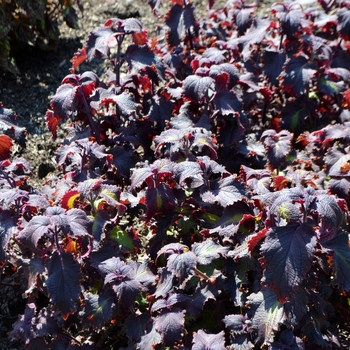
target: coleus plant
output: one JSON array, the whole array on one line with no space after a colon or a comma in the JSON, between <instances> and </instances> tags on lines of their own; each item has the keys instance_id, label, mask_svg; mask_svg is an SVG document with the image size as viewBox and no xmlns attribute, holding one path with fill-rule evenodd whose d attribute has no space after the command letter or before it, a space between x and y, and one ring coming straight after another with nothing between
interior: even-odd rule
<instances>
[{"instance_id":1,"label":"coleus plant","mask_svg":"<svg viewBox=\"0 0 350 350\"><path fill-rule=\"evenodd\" d=\"M137 19L111 19L90 34L86 44L74 57L72 71L63 81L52 100L46 116L48 126L55 138L60 121L66 122L67 136L57 148L57 165L64 176L50 179L40 190L30 188L25 181L29 168L23 160L3 161L1 173L1 259L18 269L26 283L27 306L10 335L21 338L29 348L91 349L106 348L131 349L311 349L315 347L341 348L339 330L349 313L350 268L349 225L349 133L348 48L347 19L350 13L350 3L321 2L323 10L303 7L296 3L275 3L269 16L256 15L254 6L238 0L229 2L223 9L209 11L208 18L195 19L193 6L187 0L174 3L164 19L168 29L165 40L149 38ZM85 60L106 59L111 68L103 78L92 72L78 73ZM157 14L158 2L149 2Z\"/></svg>"}]
</instances>

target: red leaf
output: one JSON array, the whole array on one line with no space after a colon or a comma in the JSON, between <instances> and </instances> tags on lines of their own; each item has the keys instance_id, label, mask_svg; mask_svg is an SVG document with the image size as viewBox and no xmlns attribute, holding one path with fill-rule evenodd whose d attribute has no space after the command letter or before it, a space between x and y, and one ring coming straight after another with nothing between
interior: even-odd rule
<instances>
[{"instance_id":1,"label":"red leaf","mask_svg":"<svg viewBox=\"0 0 350 350\"><path fill-rule=\"evenodd\" d=\"M64 209L71 209L76 207L75 203L76 201L80 196L80 195L79 191L75 190L71 190L64 194L64 195L61 200L61 204Z\"/></svg>"},{"instance_id":2,"label":"red leaf","mask_svg":"<svg viewBox=\"0 0 350 350\"><path fill-rule=\"evenodd\" d=\"M4 160L10 157L10 155L12 144L12 140L9 136L5 135L0 135L0 160Z\"/></svg>"},{"instance_id":3,"label":"red leaf","mask_svg":"<svg viewBox=\"0 0 350 350\"><path fill-rule=\"evenodd\" d=\"M266 233L270 230L267 228L264 229L251 235L248 240L248 248L251 255L255 247L260 241L266 237Z\"/></svg>"},{"instance_id":4,"label":"red leaf","mask_svg":"<svg viewBox=\"0 0 350 350\"><path fill-rule=\"evenodd\" d=\"M343 101L342 105L344 108L348 108L349 110L350 106L350 89L346 90L343 94Z\"/></svg>"},{"instance_id":5,"label":"red leaf","mask_svg":"<svg viewBox=\"0 0 350 350\"><path fill-rule=\"evenodd\" d=\"M71 73L73 74L78 67L87 59L86 48L84 47L80 49L74 54L74 55L71 61L72 63Z\"/></svg>"},{"instance_id":6,"label":"red leaf","mask_svg":"<svg viewBox=\"0 0 350 350\"><path fill-rule=\"evenodd\" d=\"M143 31L132 33L133 42L138 45L146 45L148 41L148 38L147 31L143 30L145 31Z\"/></svg>"},{"instance_id":7,"label":"red leaf","mask_svg":"<svg viewBox=\"0 0 350 350\"><path fill-rule=\"evenodd\" d=\"M57 136L57 127L59 123L62 119L60 116L53 114L55 113L51 110L48 110L45 115L47 126L49 130L52 133L54 140Z\"/></svg>"}]
</instances>

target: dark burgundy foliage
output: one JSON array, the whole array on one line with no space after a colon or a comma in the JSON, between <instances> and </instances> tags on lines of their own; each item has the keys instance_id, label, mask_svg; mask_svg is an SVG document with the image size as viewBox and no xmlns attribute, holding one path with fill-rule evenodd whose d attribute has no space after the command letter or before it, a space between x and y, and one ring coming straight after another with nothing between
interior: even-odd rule
<instances>
[{"instance_id":1,"label":"dark burgundy foliage","mask_svg":"<svg viewBox=\"0 0 350 350\"><path fill-rule=\"evenodd\" d=\"M228 2L223 9L208 11L208 18L196 21L194 7L187 1L175 1L165 17L166 37L149 40L139 20L113 18L91 33L84 48L77 55L81 67L73 60L72 73L65 78L51 101L51 110L47 112L47 124L55 138L60 121L70 122L66 137L57 148L56 163L63 176L49 180L40 191L28 185L31 168L24 159L3 159L0 164L0 261L18 270L27 282L27 307L14 325L11 335L20 338L31 348L50 349L94 349L102 346L124 349L294 349L341 348L338 331L350 315L347 304L350 291L349 207L350 203L349 109L350 103L348 51L350 3L319 1L325 12L337 13L330 18L322 10L306 9L295 3L276 3L264 18L257 16L255 6L237 0ZM15 124L15 113L0 107L0 125L23 146L25 132ZM91 72L77 72L85 63L95 58L106 60L110 70L102 78ZM148 1L157 16L160 1Z\"/></svg>"}]
</instances>

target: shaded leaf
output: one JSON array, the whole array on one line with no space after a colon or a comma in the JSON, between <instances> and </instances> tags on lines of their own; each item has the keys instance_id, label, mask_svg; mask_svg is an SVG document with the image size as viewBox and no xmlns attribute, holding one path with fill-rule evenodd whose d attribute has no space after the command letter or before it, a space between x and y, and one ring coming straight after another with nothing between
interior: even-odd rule
<instances>
[{"instance_id":1,"label":"shaded leaf","mask_svg":"<svg viewBox=\"0 0 350 350\"><path fill-rule=\"evenodd\" d=\"M332 239L321 244L326 248L333 250L332 266L335 278L335 284L338 284L340 288L344 289L348 291L350 290L350 251L348 233L344 232L337 235Z\"/></svg>"},{"instance_id":2,"label":"shaded leaf","mask_svg":"<svg viewBox=\"0 0 350 350\"><path fill-rule=\"evenodd\" d=\"M282 130L282 131L278 133L274 130L265 130L260 138L264 139L264 143L266 147L268 159L272 166L276 169L281 165L281 163L290 152L291 150L291 143L293 136L290 132L286 130Z\"/></svg>"},{"instance_id":3,"label":"shaded leaf","mask_svg":"<svg viewBox=\"0 0 350 350\"><path fill-rule=\"evenodd\" d=\"M64 316L76 310L76 304L80 297L81 287L79 281L81 277L80 266L74 259L72 255L64 252L58 253L56 250L53 254L49 262L48 271L48 277L46 284L50 297L55 305L56 305L63 315Z\"/></svg>"},{"instance_id":4,"label":"shaded leaf","mask_svg":"<svg viewBox=\"0 0 350 350\"><path fill-rule=\"evenodd\" d=\"M172 345L177 342L181 340L184 327L185 315L185 311L174 307L171 311L167 310L162 311L159 315L154 318L155 329L161 334L163 341L166 345Z\"/></svg>"},{"instance_id":5,"label":"shaded leaf","mask_svg":"<svg viewBox=\"0 0 350 350\"><path fill-rule=\"evenodd\" d=\"M217 111L223 115L227 115L236 113L240 113L242 109L242 103L237 97L234 92L230 91L220 91L215 94L215 95L213 102Z\"/></svg>"},{"instance_id":6,"label":"shaded leaf","mask_svg":"<svg viewBox=\"0 0 350 350\"><path fill-rule=\"evenodd\" d=\"M326 194L321 194L316 197L315 205L318 213L320 217L320 226L318 230L320 242L330 239L334 237L339 229L344 219L344 215L337 202L334 197Z\"/></svg>"},{"instance_id":7,"label":"shaded leaf","mask_svg":"<svg viewBox=\"0 0 350 350\"><path fill-rule=\"evenodd\" d=\"M265 270L264 273L263 282L270 288L275 291L279 301L284 303L292 298L296 290L300 285L309 269L313 256L316 244L316 238L313 229L309 226L304 224L302 225L290 225L279 227L273 227L267 232L265 241L262 245L260 251L262 256L260 262Z\"/></svg>"},{"instance_id":8,"label":"shaded leaf","mask_svg":"<svg viewBox=\"0 0 350 350\"><path fill-rule=\"evenodd\" d=\"M288 93L292 96L300 95L306 92L309 87L311 80L315 74L317 68L315 64L309 62L309 59L301 55L300 55L289 60L285 66L284 71L282 74L283 79L283 83L282 87L284 91Z\"/></svg>"},{"instance_id":9,"label":"shaded leaf","mask_svg":"<svg viewBox=\"0 0 350 350\"><path fill-rule=\"evenodd\" d=\"M93 294L88 292L84 294L84 300L85 304L84 315L88 320L98 327L102 327L105 323L109 321L112 313L114 301L114 295L110 292L106 291L102 294Z\"/></svg>"},{"instance_id":10,"label":"shaded leaf","mask_svg":"<svg viewBox=\"0 0 350 350\"><path fill-rule=\"evenodd\" d=\"M189 3L185 3L183 6L179 4L175 4L167 14L166 16L165 23L169 28L169 32L167 38L168 41L171 46L178 46L186 36L188 34L188 30L197 25L194 16L194 6Z\"/></svg>"},{"instance_id":11,"label":"shaded leaf","mask_svg":"<svg viewBox=\"0 0 350 350\"><path fill-rule=\"evenodd\" d=\"M20 146L25 147L25 143L26 129L22 127L19 127L16 122L17 116L15 112L14 112L10 109L4 108L2 103L0 101L0 130L8 130L12 132L14 136L15 140ZM4 138L3 142L6 143ZM6 135L1 135L4 136Z\"/></svg>"},{"instance_id":12,"label":"shaded leaf","mask_svg":"<svg viewBox=\"0 0 350 350\"><path fill-rule=\"evenodd\" d=\"M0 214L0 260L3 264L4 263L6 259L6 255L5 251L7 247L8 243L10 239L17 231L17 221L16 219L9 210L3 210Z\"/></svg>"}]
</instances>

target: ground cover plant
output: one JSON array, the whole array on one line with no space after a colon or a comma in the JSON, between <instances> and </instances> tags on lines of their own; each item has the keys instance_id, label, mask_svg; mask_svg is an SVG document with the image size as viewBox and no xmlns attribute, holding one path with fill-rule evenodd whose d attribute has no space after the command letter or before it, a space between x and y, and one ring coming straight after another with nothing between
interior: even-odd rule
<instances>
[{"instance_id":1,"label":"ground cover plant","mask_svg":"<svg viewBox=\"0 0 350 350\"><path fill-rule=\"evenodd\" d=\"M1 106L0 121L4 134L0 137L1 177L1 262L8 271L16 271L25 283L26 305L10 335L22 339L29 349L290 349L343 348L339 328L345 325L349 316L350 267L349 220L350 157L349 152L349 34L350 2L320 1L321 8L304 7L302 3L275 3L267 16L257 15L255 5L236 0L221 9L209 10L207 18L196 19L192 3L180 0L172 3L164 19L167 29L156 38L148 38L147 31L136 18L111 18L90 34L84 47L73 56L71 70L53 96L45 119L54 138L62 121L67 135L57 148L56 159L61 175L51 179L39 190L28 185L32 170L24 158L8 159L13 141L24 146L25 130L16 126L15 113ZM108 69L102 75L88 70L91 60L101 60ZM149 2L156 16L160 2Z\"/></svg>"}]
</instances>

